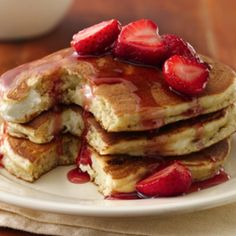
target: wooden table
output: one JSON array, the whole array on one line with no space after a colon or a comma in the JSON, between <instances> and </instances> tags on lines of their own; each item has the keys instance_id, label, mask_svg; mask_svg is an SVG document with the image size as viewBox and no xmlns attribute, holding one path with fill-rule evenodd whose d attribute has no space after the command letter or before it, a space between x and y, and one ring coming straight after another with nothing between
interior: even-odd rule
<instances>
[{"instance_id":1,"label":"wooden table","mask_svg":"<svg viewBox=\"0 0 236 236\"><path fill-rule=\"evenodd\" d=\"M228 64L236 69L236 20L235 15L236 1L232 0L200 0L196 1L192 0L168 0L164 1L160 0L105 0L101 1L97 0L76 0L64 20L54 31L47 35L30 40L13 42L0 42L0 73L28 61L39 58L61 48L68 47L73 34L84 27L97 23L104 19L117 18L124 24L139 18L150 18L157 22L161 34L168 33L174 33L181 36L192 44L198 52L205 54ZM29 236L34 234L28 234L19 231L0 228L0 235L3 236Z\"/></svg>"}]
</instances>

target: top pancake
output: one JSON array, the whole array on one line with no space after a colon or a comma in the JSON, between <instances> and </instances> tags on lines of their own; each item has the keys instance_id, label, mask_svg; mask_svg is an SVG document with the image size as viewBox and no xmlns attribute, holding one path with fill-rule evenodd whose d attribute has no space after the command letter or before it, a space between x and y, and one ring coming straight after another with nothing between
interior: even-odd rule
<instances>
[{"instance_id":1,"label":"top pancake","mask_svg":"<svg viewBox=\"0 0 236 236\"><path fill-rule=\"evenodd\" d=\"M146 130L157 128L166 124L222 109L235 101L236 97L236 89L235 72L228 67L222 64L203 57L212 67L208 83L203 93L197 97L188 99L173 92L168 88L159 69L134 65L118 61L108 55L100 57L94 57L86 58L77 56L72 49L64 49L40 60L23 65L7 72L1 76L0 81L1 94L0 111L3 118L8 121L18 123L24 123L31 120L43 111L47 110L58 103L75 103L90 111L100 123L105 130L110 131L123 131Z\"/></svg>"}]
</instances>

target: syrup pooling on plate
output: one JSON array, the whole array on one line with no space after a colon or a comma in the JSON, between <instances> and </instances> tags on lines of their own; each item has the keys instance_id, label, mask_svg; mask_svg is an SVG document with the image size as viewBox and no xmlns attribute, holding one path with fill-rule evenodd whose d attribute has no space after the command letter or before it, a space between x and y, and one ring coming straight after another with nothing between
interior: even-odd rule
<instances>
[{"instance_id":1,"label":"syrup pooling on plate","mask_svg":"<svg viewBox=\"0 0 236 236\"><path fill-rule=\"evenodd\" d=\"M230 178L230 176L222 169L220 169L220 170L216 175L211 178L206 180L193 183L190 188L188 192L186 193L190 193L198 191L212 187L223 183L229 180Z\"/></svg>"},{"instance_id":2,"label":"syrup pooling on plate","mask_svg":"<svg viewBox=\"0 0 236 236\"><path fill-rule=\"evenodd\" d=\"M203 181L192 183L192 184L189 190L185 193L183 194L187 194L210 188L211 187L213 187L223 183L229 180L230 178L228 174L222 169L221 169L218 174L211 178ZM147 197L142 194L138 192L132 192L130 193L114 193L110 195L105 197L105 199L110 200L127 200L141 199L145 199L149 198ZM154 198L159 198L159 196L155 196L157 197L151 197Z\"/></svg>"},{"instance_id":3,"label":"syrup pooling on plate","mask_svg":"<svg viewBox=\"0 0 236 236\"><path fill-rule=\"evenodd\" d=\"M80 184L86 183L90 181L90 178L88 174L89 173L83 172L78 168L75 168L71 170L67 173L67 178L71 183Z\"/></svg>"}]
</instances>

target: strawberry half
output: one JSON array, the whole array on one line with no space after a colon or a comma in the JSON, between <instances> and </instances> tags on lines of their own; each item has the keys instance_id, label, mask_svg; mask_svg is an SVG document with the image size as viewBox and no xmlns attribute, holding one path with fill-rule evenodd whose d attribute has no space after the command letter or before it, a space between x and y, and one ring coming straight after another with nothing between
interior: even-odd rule
<instances>
[{"instance_id":1,"label":"strawberry half","mask_svg":"<svg viewBox=\"0 0 236 236\"><path fill-rule=\"evenodd\" d=\"M163 35L162 38L164 44L167 49L166 58L167 59L172 56L175 55L180 55L191 58L197 58L195 49L187 42L183 40L183 39L176 35L170 34L166 34L168 35Z\"/></svg>"},{"instance_id":2,"label":"strawberry half","mask_svg":"<svg viewBox=\"0 0 236 236\"><path fill-rule=\"evenodd\" d=\"M197 61L193 57L193 59L177 55L170 57L164 64L163 69L163 73L166 81L170 87L178 92L188 95L193 96L197 95L203 91L206 85L207 81L209 77L209 70L207 66L203 63L201 63Z\"/></svg>"},{"instance_id":3,"label":"strawberry half","mask_svg":"<svg viewBox=\"0 0 236 236\"><path fill-rule=\"evenodd\" d=\"M118 20L114 19L108 21L104 21L100 23L84 29L73 36L73 40L71 41L71 45L79 54L84 55L89 54L93 55L94 54L98 54L106 51L113 43L116 40L121 28L121 26Z\"/></svg>"},{"instance_id":4,"label":"strawberry half","mask_svg":"<svg viewBox=\"0 0 236 236\"><path fill-rule=\"evenodd\" d=\"M143 180L140 181L136 186L136 190L141 193L145 195L150 197L153 196L166 197L171 196L175 196L183 193L187 191L191 185L192 181L192 179L190 171L184 166L177 162L174 162L174 163L157 172Z\"/></svg>"},{"instance_id":5,"label":"strawberry half","mask_svg":"<svg viewBox=\"0 0 236 236\"><path fill-rule=\"evenodd\" d=\"M119 58L139 63L151 65L156 65L163 61L164 56L166 53L166 49L158 33L158 27L153 21L146 19L142 19L131 23L123 27L113 49L113 54Z\"/></svg>"}]
</instances>

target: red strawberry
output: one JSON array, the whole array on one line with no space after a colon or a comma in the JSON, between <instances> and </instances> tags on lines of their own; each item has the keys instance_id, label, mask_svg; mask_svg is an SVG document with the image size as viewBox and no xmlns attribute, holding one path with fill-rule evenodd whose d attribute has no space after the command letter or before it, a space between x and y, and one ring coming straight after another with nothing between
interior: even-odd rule
<instances>
[{"instance_id":1,"label":"red strawberry","mask_svg":"<svg viewBox=\"0 0 236 236\"><path fill-rule=\"evenodd\" d=\"M153 21L146 19L142 19L131 23L123 27L118 38L114 47L113 54L119 58L131 61L145 64L156 65L163 60L166 50L160 37L158 33L158 27Z\"/></svg>"},{"instance_id":2,"label":"red strawberry","mask_svg":"<svg viewBox=\"0 0 236 236\"><path fill-rule=\"evenodd\" d=\"M178 92L188 95L193 96L198 94L202 92L204 89L206 85L209 75L209 70L207 66L203 63L196 61L196 59L193 59L177 55L170 57L164 64L163 69L164 76L166 81L170 87Z\"/></svg>"},{"instance_id":3,"label":"red strawberry","mask_svg":"<svg viewBox=\"0 0 236 236\"><path fill-rule=\"evenodd\" d=\"M157 196L161 197L174 196L181 194L187 191L191 185L192 181L191 174L189 170L184 166L177 162L174 163L157 172L136 184L136 190L141 193L147 196Z\"/></svg>"},{"instance_id":4,"label":"red strawberry","mask_svg":"<svg viewBox=\"0 0 236 236\"><path fill-rule=\"evenodd\" d=\"M100 23L87 28L79 32L73 36L73 40L71 41L71 45L77 52L78 53L82 55L89 54L98 54L105 51L108 47L112 45L112 43L116 40L121 28L119 21L115 19L113 19L108 21L104 21Z\"/></svg>"},{"instance_id":5,"label":"red strawberry","mask_svg":"<svg viewBox=\"0 0 236 236\"><path fill-rule=\"evenodd\" d=\"M197 60L196 52L194 48L188 43L183 40L183 39L176 35L170 34L166 34L168 35L163 35L162 38L164 44L167 49L166 59L174 55L180 55L185 56L190 58L194 58L194 56Z\"/></svg>"}]
</instances>

